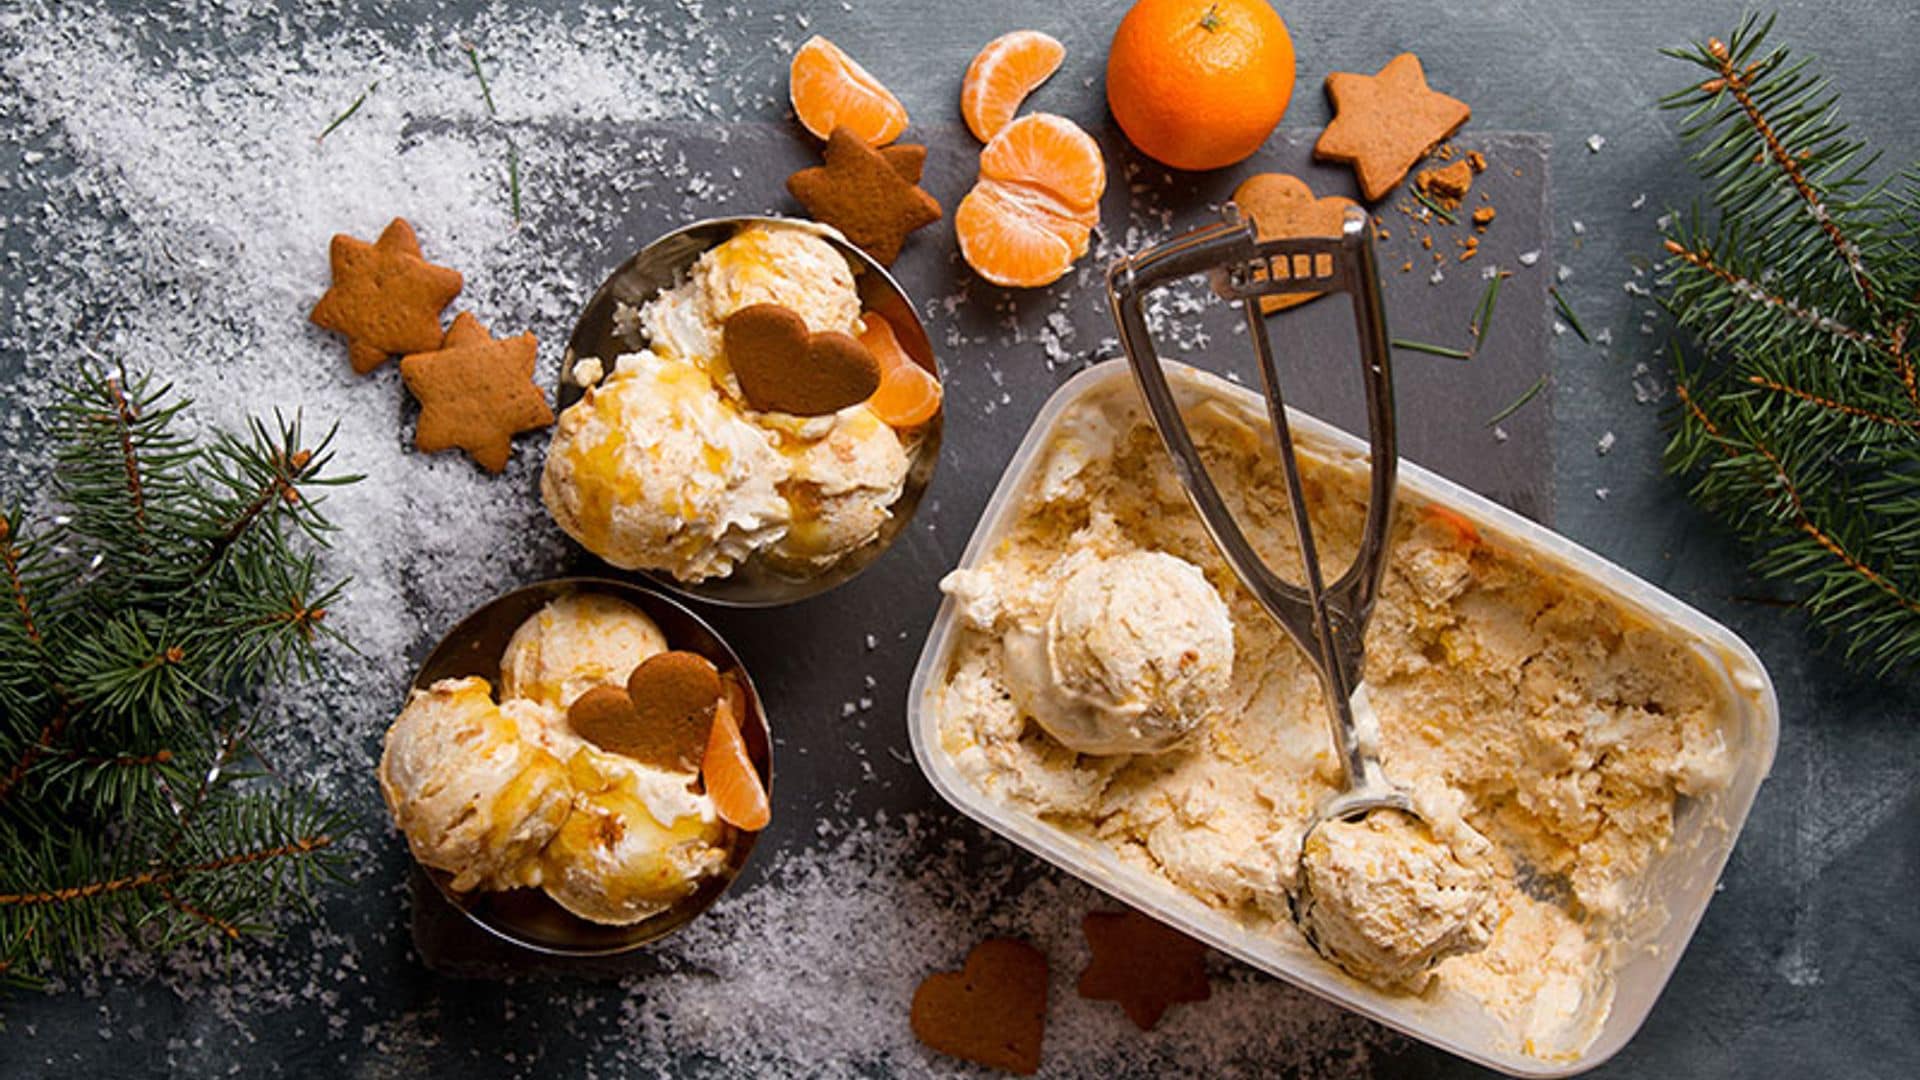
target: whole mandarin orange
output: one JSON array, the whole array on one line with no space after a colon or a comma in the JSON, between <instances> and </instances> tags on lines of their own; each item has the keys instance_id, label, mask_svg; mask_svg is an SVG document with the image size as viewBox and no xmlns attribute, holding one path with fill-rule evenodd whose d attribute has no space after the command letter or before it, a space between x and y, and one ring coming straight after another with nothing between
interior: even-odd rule
<instances>
[{"instance_id":1,"label":"whole mandarin orange","mask_svg":"<svg viewBox=\"0 0 1920 1080\"><path fill-rule=\"evenodd\" d=\"M1136 147L1159 162L1184 170L1211 170L1238 162L1253 154L1277 125L1289 104L1295 77L1295 52L1286 26L1266 0L1139 0L1122 20L1111 44L1106 73L1107 100L1115 119Z\"/></svg>"}]
</instances>

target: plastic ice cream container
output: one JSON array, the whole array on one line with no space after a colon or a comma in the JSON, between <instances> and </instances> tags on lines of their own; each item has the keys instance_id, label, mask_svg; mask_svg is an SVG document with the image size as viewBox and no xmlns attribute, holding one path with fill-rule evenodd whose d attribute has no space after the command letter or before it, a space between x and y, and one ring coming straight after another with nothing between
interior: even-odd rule
<instances>
[{"instance_id":1,"label":"plastic ice cream container","mask_svg":"<svg viewBox=\"0 0 1920 1080\"><path fill-rule=\"evenodd\" d=\"M1611 1007L1582 1051L1549 1059L1523 1053L1500 1026L1470 1001L1394 995L1353 979L1314 953L1298 936L1262 932L1140 867L1127 865L1109 849L996 799L963 775L940 743L938 698L962 631L957 602L947 597L935 617L911 684L907 720L917 761L934 788L961 812L1080 879L1245 963L1431 1045L1512 1076L1564 1077L1595 1068L1622 1048L1646 1020L1697 926L1775 755L1779 711L1770 678L1751 649L1731 631L1667 593L1554 532L1413 463L1401 462L1398 498L1402 505L1436 505L1466 517L1490 543L1561 579L1583 586L1694 648L1720 684L1720 724L1729 757L1728 783L1707 795L1679 799L1671 841L1631 886L1643 916L1612 923L1615 961ZM1042 408L1000 480L960 560L960 569L982 563L1019 520L1023 496L1033 488L1047 448L1074 404L1096 396L1135 392L1125 361L1095 364L1061 386ZM1314 417L1288 409L1296 444L1305 455L1365 470L1366 442ZM1254 391L1184 365L1168 364L1170 380L1185 400L1219 399L1263 416L1265 400Z\"/></svg>"}]
</instances>

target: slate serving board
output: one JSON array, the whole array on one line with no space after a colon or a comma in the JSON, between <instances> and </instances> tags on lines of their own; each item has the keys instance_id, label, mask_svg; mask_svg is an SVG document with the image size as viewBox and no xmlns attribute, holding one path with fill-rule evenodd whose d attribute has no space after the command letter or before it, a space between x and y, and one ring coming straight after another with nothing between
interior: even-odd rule
<instances>
[{"instance_id":1,"label":"slate serving board","mask_svg":"<svg viewBox=\"0 0 1920 1080\"><path fill-rule=\"evenodd\" d=\"M1109 183L1093 254L1050 289L1004 290L978 279L957 255L950 214L975 179L979 144L961 127L910 130L930 148L923 185L945 207L949 219L917 232L892 270L916 300L941 363L947 396L943 456L914 524L858 579L822 596L777 610L702 609L748 665L767 704L779 781L775 820L735 889L751 889L771 850L810 843L821 820L918 811L975 843L996 843L941 803L911 761L904 719L908 681L939 599L937 580L953 567L1005 465L1047 396L1079 369L1120 355L1102 283L1110 259L1215 220L1241 178L1269 169L1299 175L1319 194L1355 194L1349 171L1311 162L1312 131L1281 131L1246 165L1214 174L1173 174L1137 155L1114 130L1095 131L1107 156ZM1519 133L1478 133L1455 140L1460 151L1479 150L1489 161L1456 225L1415 226L1398 196L1373 207L1387 235L1378 245L1390 334L1453 347L1473 347L1467 328L1486 286L1482 268L1509 269L1489 330L1469 362L1395 350L1396 393L1402 454L1539 520L1552 509L1551 394L1540 395L1493 430L1486 422L1548 371L1552 268L1546 137ZM783 188L788 173L818 162L815 145L794 125L578 124L539 136L597 148L596 159L632 162L620 184L570 184L586 202L547 202L529 227L567 233L597 223L579 289L589 295L604 276L653 238L697 218L757 212L800 213ZM1344 298L1318 300L1270 318L1289 402L1352 431L1365 432L1352 314ZM645 951L610 962L529 961L474 930L416 874L413 929L424 960L443 972L485 976L556 968L571 974L644 973L653 963ZM1198 281L1168 299L1157 335L1163 355L1250 381L1256 378L1238 313L1212 301ZM1498 211L1471 262L1458 262L1458 241L1472 234L1464 213L1484 204ZM1425 234L1446 259L1440 264L1419 240ZM603 569L583 557L581 572Z\"/></svg>"}]
</instances>

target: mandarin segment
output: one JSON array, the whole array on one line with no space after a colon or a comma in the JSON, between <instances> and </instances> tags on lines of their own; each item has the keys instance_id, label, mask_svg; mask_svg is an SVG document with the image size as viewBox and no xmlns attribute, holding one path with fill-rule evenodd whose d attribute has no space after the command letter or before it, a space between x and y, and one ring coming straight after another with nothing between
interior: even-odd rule
<instances>
[{"instance_id":1,"label":"mandarin segment","mask_svg":"<svg viewBox=\"0 0 1920 1080\"><path fill-rule=\"evenodd\" d=\"M882 421L897 429L911 428L927 422L939 413L942 400L942 387L938 380L914 362L906 361L886 370L879 387L867 404Z\"/></svg>"},{"instance_id":2,"label":"mandarin segment","mask_svg":"<svg viewBox=\"0 0 1920 1080\"><path fill-rule=\"evenodd\" d=\"M962 116L973 135L987 143L1012 120L1027 97L1058 70L1066 51L1057 39L1039 31L1020 30L997 37L978 53L967 69L961 96Z\"/></svg>"},{"instance_id":3,"label":"mandarin segment","mask_svg":"<svg viewBox=\"0 0 1920 1080\"><path fill-rule=\"evenodd\" d=\"M1106 185L1104 161L1097 143L1071 120L1056 115L1036 112L1007 125L982 151L979 165L982 178L1026 186L1058 203L1064 216L1094 215L1087 225L1097 222L1097 207Z\"/></svg>"},{"instance_id":4,"label":"mandarin segment","mask_svg":"<svg viewBox=\"0 0 1920 1080\"><path fill-rule=\"evenodd\" d=\"M900 365L913 363L900 343L891 321L875 310L862 313L858 338L874 357L880 368L883 380L886 372Z\"/></svg>"},{"instance_id":5,"label":"mandarin segment","mask_svg":"<svg viewBox=\"0 0 1920 1080\"><path fill-rule=\"evenodd\" d=\"M883 147L897 138L908 125L908 114L899 100L876 78L829 40L816 35L805 41L795 53L790 66L790 101L802 125L816 137L825 140L836 128L845 127L870 146Z\"/></svg>"},{"instance_id":6,"label":"mandarin segment","mask_svg":"<svg viewBox=\"0 0 1920 1080\"><path fill-rule=\"evenodd\" d=\"M723 695L714 716L702 764L702 774L707 794L722 820L745 831L758 832L770 823L770 804L764 787L749 755L728 695Z\"/></svg>"}]
</instances>

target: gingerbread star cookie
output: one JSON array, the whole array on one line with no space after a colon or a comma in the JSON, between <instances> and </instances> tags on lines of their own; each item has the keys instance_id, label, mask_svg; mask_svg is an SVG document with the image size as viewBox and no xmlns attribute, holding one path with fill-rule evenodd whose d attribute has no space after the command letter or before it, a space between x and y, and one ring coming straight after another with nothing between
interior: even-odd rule
<instances>
[{"instance_id":1,"label":"gingerbread star cookie","mask_svg":"<svg viewBox=\"0 0 1920 1080\"><path fill-rule=\"evenodd\" d=\"M1211 995L1204 963L1205 945L1134 910L1116 913L1092 912L1083 917L1083 928L1092 953L1091 961L1080 977L1077 990L1084 999L1117 1001L1139 1029L1151 1030L1173 1003L1206 1001Z\"/></svg>"},{"instance_id":2,"label":"gingerbread star cookie","mask_svg":"<svg viewBox=\"0 0 1920 1080\"><path fill-rule=\"evenodd\" d=\"M1353 165L1365 200L1371 202L1387 194L1426 153L1470 118L1468 105L1428 87L1418 57L1405 52L1392 60L1376 76L1336 72L1328 76L1326 86L1336 115L1314 145L1315 158Z\"/></svg>"},{"instance_id":3,"label":"gingerbread star cookie","mask_svg":"<svg viewBox=\"0 0 1920 1080\"><path fill-rule=\"evenodd\" d=\"M425 261L410 223L395 217L373 245L344 234L334 235L330 249L332 284L309 314L311 323L347 335L351 365L357 373L367 374L396 354L427 352L439 348L442 337L440 314L464 286L460 272Z\"/></svg>"},{"instance_id":4,"label":"gingerbread star cookie","mask_svg":"<svg viewBox=\"0 0 1920 1080\"><path fill-rule=\"evenodd\" d=\"M419 450L433 452L457 447L493 474L502 473L509 459L513 434L548 426L554 418L543 393L532 381L537 353L536 339L529 333L497 341L471 313L461 312L436 349L403 356L399 367L407 388L422 405L414 439Z\"/></svg>"},{"instance_id":5,"label":"gingerbread star cookie","mask_svg":"<svg viewBox=\"0 0 1920 1080\"><path fill-rule=\"evenodd\" d=\"M1341 235L1346 212L1358 206L1352 200L1337 196L1315 197L1306 183L1291 175L1278 173L1259 173L1245 179L1235 191L1232 201L1253 221L1259 241L1299 237L1337 237ZM1268 296L1261 299L1262 312L1269 314L1308 302L1324 294L1308 293Z\"/></svg>"},{"instance_id":6,"label":"gingerbread star cookie","mask_svg":"<svg viewBox=\"0 0 1920 1080\"><path fill-rule=\"evenodd\" d=\"M869 146L847 128L836 128L825 145L824 165L801 170L788 177L787 188L815 219L832 226L884 266L896 260L909 233L942 218L939 203L916 185L919 171L924 162L924 147L917 156L910 151L887 154Z\"/></svg>"}]
</instances>

